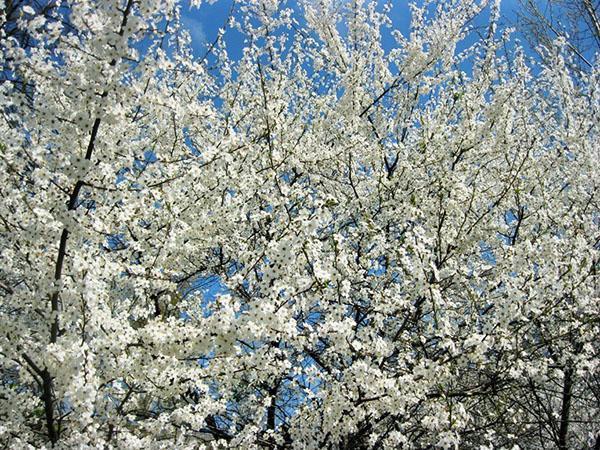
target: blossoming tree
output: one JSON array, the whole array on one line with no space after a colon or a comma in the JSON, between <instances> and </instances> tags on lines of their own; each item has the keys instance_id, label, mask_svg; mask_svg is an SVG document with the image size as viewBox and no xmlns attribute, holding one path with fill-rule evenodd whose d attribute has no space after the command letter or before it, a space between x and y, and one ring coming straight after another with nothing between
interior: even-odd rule
<instances>
[{"instance_id":1,"label":"blossoming tree","mask_svg":"<svg viewBox=\"0 0 600 450\"><path fill-rule=\"evenodd\" d=\"M495 29L500 5L458 0L412 6L410 34L395 32L389 5L368 2L244 0L235 4L229 20L201 57L193 57L188 34L178 21L183 5L174 0L71 0L34 3L0 0L0 103L0 441L6 448L295 448L299 449L426 448L576 448L600 446L598 273L600 243L598 189L600 97L597 65L575 83L560 43L546 50L551 65L533 66L505 33ZM241 33L247 38L241 59L227 56L227 33ZM215 278L225 287L215 298L203 298L200 284ZM474 33L471 24L483 12L491 12L485 33Z\"/></svg>"}]
</instances>

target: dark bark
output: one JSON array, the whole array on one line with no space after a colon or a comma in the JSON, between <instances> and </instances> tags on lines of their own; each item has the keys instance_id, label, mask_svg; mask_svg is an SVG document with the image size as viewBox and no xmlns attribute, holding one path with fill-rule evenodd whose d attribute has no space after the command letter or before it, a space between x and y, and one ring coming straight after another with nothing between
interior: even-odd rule
<instances>
[{"instance_id":1,"label":"dark bark","mask_svg":"<svg viewBox=\"0 0 600 450\"><path fill-rule=\"evenodd\" d=\"M564 450L568 449L568 430L572 396L573 378L573 369L569 367L564 371L564 380L562 396L562 401L560 421L560 426L558 438L558 445L559 449Z\"/></svg>"}]
</instances>

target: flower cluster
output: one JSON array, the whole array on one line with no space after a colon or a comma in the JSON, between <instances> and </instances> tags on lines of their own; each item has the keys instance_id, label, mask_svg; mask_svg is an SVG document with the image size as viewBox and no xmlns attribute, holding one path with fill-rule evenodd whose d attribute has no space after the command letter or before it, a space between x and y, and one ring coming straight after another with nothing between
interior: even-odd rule
<instances>
[{"instance_id":1,"label":"flower cluster","mask_svg":"<svg viewBox=\"0 0 600 450\"><path fill-rule=\"evenodd\" d=\"M22 4L0 1L0 179L0 445L13 448L293 448L297 449L430 448L575 448L600 445L598 279L600 264L598 187L600 102L597 66L575 78L559 41L553 48L553 64L533 66L508 34L496 31L498 3L493 4L487 36L478 39L469 27L487 7L471 0L440 1L437 8L413 5L411 33L405 36L394 28L391 6L372 2L286 2L241 0L203 57L195 60L180 12L188 6L175 0L84 0ZM242 34L246 40L239 59L228 56L228 33Z\"/></svg>"}]
</instances>

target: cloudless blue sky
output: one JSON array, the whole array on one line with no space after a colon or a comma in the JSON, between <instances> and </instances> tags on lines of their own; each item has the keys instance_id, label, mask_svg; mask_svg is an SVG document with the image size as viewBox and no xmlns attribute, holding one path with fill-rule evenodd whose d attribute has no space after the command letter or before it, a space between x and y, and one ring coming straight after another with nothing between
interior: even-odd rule
<instances>
[{"instance_id":1,"label":"cloudless blue sky","mask_svg":"<svg viewBox=\"0 0 600 450\"><path fill-rule=\"evenodd\" d=\"M212 4L204 3L199 9L193 8L183 8L183 24L190 31L195 55L199 56L203 55L207 44L213 42L220 28L225 24L233 3L233 0L218 0ZM393 2L393 7L391 15L394 27L406 35L409 31L410 19L409 0L398 0ZM241 56L243 45L243 37L234 30L228 30L226 37L227 47L231 57L235 59ZM501 4L502 22L513 24L516 20L516 11L518 7L518 0L504 0ZM489 10L489 6L487 11L477 19L476 25L486 26ZM298 8L297 1L287 1L285 7ZM384 39L384 47L386 43L391 46L392 42L390 38ZM236 12L239 18L239 4Z\"/></svg>"}]
</instances>

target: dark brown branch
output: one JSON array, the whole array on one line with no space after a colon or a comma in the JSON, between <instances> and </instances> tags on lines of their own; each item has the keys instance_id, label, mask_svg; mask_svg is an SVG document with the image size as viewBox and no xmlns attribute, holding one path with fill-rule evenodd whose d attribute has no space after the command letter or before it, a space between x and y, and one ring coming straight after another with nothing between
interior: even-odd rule
<instances>
[{"instance_id":1,"label":"dark brown branch","mask_svg":"<svg viewBox=\"0 0 600 450\"><path fill-rule=\"evenodd\" d=\"M53 446L59 440L59 432L56 426L54 416L54 406L53 383L52 377L46 368L39 372L42 381L42 399L44 403L44 407L48 437ZM69 235L69 230L65 227L62 231L60 239L59 248L55 268L54 278L57 283L61 279L64 266L64 262L67 250L67 242ZM55 286L55 290L50 297L51 308L53 315L50 333L50 342L54 344L57 340L59 332L59 323L58 319L59 305L59 286ZM96 118L92 128L85 156L85 160L91 160L99 128L101 122L100 118ZM77 201L84 182L78 179L69 198L68 207L69 212L77 208ZM118 35L123 35L134 0L128 0L125 10L123 12L123 18ZM112 66L116 65L116 58L109 63ZM108 95L108 91L102 93L103 98Z\"/></svg>"},{"instance_id":2,"label":"dark brown branch","mask_svg":"<svg viewBox=\"0 0 600 450\"><path fill-rule=\"evenodd\" d=\"M559 449L564 450L568 449L568 433L571 404L573 380L573 369L569 367L564 370L564 380L562 396L562 401L560 421L560 426L558 438L558 445Z\"/></svg>"}]
</instances>

